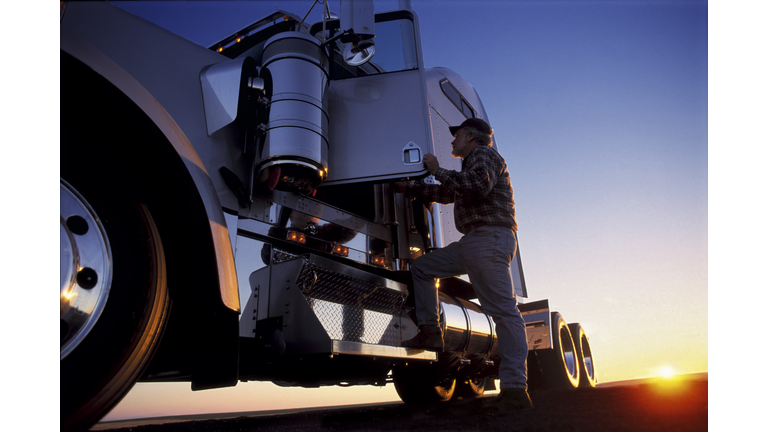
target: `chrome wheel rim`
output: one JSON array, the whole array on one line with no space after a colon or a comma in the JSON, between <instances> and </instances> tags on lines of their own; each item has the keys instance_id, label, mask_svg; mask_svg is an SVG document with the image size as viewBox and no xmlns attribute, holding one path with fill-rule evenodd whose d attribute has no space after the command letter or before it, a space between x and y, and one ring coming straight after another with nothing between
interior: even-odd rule
<instances>
[{"instance_id":1,"label":"chrome wheel rim","mask_svg":"<svg viewBox=\"0 0 768 432\"><path fill-rule=\"evenodd\" d=\"M566 368L571 380L576 380L578 376L577 355L571 338L567 326L563 326L560 330L560 334L561 346L563 353Z\"/></svg>"},{"instance_id":2,"label":"chrome wheel rim","mask_svg":"<svg viewBox=\"0 0 768 432\"><path fill-rule=\"evenodd\" d=\"M581 339L582 352L584 363L585 368L585 372L590 380L594 380L594 368L592 359L591 348L588 340L585 335Z\"/></svg>"},{"instance_id":3,"label":"chrome wheel rim","mask_svg":"<svg viewBox=\"0 0 768 432\"><path fill-rule=\"evenodd\" d=\"M110 246L104 228L93 209L75 189L62 179L60 186L60 316L61 360L79 345L93 327L104 309L109 293L112 275L112 260Z\"/></svg>"}]
</instances>

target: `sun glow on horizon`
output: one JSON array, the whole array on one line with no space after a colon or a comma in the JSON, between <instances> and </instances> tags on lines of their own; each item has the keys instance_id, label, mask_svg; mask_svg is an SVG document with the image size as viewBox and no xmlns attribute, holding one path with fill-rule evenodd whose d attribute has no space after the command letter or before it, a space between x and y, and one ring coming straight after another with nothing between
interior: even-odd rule
<instances>
[{"instance_id":1,"label":"sun glow on horizon","mask_svg":"<svg viewBox=\"0 0 768 432\"><path fill-rule=\"evenodd\" d=\"M660 370L660 376L664 378L670 378L674 376L675 376L675 372L673 368L669 366L662 366Z\"/></svg>"}]
</instances>

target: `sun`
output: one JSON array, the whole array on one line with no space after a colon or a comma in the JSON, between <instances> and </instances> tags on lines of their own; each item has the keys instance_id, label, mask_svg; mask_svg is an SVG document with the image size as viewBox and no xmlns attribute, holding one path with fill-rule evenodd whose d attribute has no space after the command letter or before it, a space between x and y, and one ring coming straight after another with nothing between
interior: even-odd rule
<instances>
[{"instance_id":1,"label":"sun","mask_svg":"<svg viewBox=\"0 0 768 432\"><path fill-rule=\"evenodd\" d=\"M665 378L670 378L675 375L673 368L669 366L662 366L660 370L660 375Z\"/></svg>"}]
</instances>

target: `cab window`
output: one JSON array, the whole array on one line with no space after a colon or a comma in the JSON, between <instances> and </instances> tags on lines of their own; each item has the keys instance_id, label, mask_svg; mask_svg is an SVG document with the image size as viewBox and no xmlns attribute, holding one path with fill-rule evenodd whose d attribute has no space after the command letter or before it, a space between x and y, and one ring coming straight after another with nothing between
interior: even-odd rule
<instances>
[{"instance_id":1,"label":"cab window","mask_svg":"<svg viewBox=\"0 0 768 432\"><path fill-rule=\"evenodd\" d=\"M476 117L476 112L466 100L461 95L457 89L447 80L441 80L440 86L444 94L456 107L465 117L470 118Z\"/></svg>"}]
</instances>

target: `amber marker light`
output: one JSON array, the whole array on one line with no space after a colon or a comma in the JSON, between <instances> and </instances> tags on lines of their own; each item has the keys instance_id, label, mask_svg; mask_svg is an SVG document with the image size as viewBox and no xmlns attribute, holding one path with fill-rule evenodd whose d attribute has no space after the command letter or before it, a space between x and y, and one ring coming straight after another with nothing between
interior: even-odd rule
<instances>
[{"instance_id":1,"label":"amber marker light","mask_svg":"<svg viewBox=\"0 0 768 432\"><path fill-rule=\"evenodd\" d=\"M440 286L440 279L435 279L435 288L439 290Z\"/></svg>"},{"instance_id":2,"label":"amber marker light","mask_svg":"<svg viewBox=\"0 0 768 432\"><path fill-rule=\"evenodd\" d=\"M370 260L371 264L381 267L385 267L385 261L384 257L378 256L372 256Z\"/></svg>"},{"instance_id":3,"label":"amber marker light","mask_svg":"<svg viewBox=\"0 0 768 432\"><path fill-rule=\"evenodd\" d=\"M287 240L295 243L304 244L306 243L306 238L304 234L296 231L288 231L287 236Z\"/></svg>"},{"instance_id":4,"label":"amber marker light","mask_svg":"<svg viewBox=\"0 0 768 432\"><path fill-rule=\"evenodd\" d=\"M349 248L342 245L335 245L333 249L333 254L341 256L347 257L349 253Z\"/></svg>"}]
</instances>

